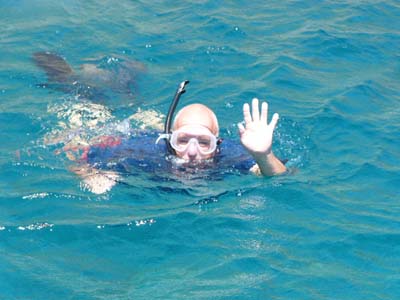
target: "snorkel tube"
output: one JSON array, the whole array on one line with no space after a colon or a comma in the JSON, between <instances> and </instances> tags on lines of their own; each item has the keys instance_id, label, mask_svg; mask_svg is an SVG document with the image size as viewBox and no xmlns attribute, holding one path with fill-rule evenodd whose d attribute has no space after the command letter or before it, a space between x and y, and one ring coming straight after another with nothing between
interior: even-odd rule
<instances>
[{"instance_id":1,"label":"snorkel tube","mask_svg":"<svg viewBox=\"0 0 400 300\"><path fill-rule=\"evenodd\" d=\"M173 117L180 98L182 94L186 92L185 87L189 82L190 81L186 80L182 82L181 82L177 90L169 108L168 112L164 126L164 135L167 136L171 133L172 119ZM170 143L167 139L166 142L168 153L175 154L175 151L170 144Z\"/></svg>"}]
</instances>

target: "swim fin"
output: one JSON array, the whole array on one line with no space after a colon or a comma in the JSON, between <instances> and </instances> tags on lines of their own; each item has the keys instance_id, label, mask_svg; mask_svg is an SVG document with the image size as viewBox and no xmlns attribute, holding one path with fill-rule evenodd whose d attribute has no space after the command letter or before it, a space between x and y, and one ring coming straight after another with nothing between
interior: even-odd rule
<instances>
[{"instance_id":1,"label":"swim fin","mask_svg":"<svg viewBox=\"0 0 400 300\"><path fill-rule=\"evenodd\" d=\"M49 82L55 82L64 83L70 81L71 77L74 73L72 69L68 63L61 57L55 54L48 52L37 52L33 54L33 59L36 65L40 68L46 72Z\"/></svg>"}]
</instances>

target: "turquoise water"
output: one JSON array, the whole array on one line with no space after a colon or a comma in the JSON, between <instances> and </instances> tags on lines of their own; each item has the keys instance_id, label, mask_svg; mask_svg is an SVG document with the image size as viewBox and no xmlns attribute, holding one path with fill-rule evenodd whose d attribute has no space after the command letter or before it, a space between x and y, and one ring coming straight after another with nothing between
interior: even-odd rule
<instances>
[{"instance_id":1,"label":"turquoise water","mask_svg":"<svg viewBox=\"0 0 400 300\"><path fill-rule=\"evenodd\" d=\"M400 127L400 5L398 1L252 1L248 3L213 1L171 2L155 1L2 1L0 5L0 141L0 299L398 299L400 295L400 207L399 203L400 169L399 133ZM38 51L50 51L62 55L75 68L88 61L103 65L116 57L141 63L146 68L138 71L133 93L106 87L101 101L114 117L104 123L108 129L136 111L151 109L165 113L178 83L185 79L192 80L182 101L206 103L216 111L225 135L237 140L236 123L242 120L241 105L255 96L269 101L271 110L281 115L274 146L276 154L289 160L288 165L297 172L287 176L266 179L248 175L228 177L221 181L154 182L145 174L126 177L107 194L96 195L84 189L80 178L70 171L72 162L63 154L56 155L63 144L46 143L46 138L60 128L66 116L57 112L69 110L76 102L98 101L96 92L90 101L60 90L40 87L47 77L32 61L32 54ZM84 127L85 134L94 134Z\"/></svg>"}]
</instances>

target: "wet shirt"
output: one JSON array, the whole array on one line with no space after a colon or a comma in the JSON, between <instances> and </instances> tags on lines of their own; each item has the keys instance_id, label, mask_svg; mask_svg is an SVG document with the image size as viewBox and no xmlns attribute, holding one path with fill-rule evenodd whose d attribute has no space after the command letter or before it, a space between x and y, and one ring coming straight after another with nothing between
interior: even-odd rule
<instances>
[{"instance_id":1,"label":"wet shirt","mask_svg":"<svg viewBox=\"0 0 400 300\"><path fill-rule=\"evenodd\" d=\"M86 156L86 161L92 166L98 169L107 170L111 170L122 173L134 174L138 172L146 172L156 174L161 176L164 174L190 174L202 177L218 178L225 174L229 174L248 173L250 168L256 163L238 141L234 141L226 139L219 145L218 152L212 159L198 163L179 163L175 156L168 154L164 140L159 142L159 144L155 144L158 134L147 134L145 135L135 135L128 138L120 139L111 143L101 143L91 147Z\"/></svg>"}]
</instances>

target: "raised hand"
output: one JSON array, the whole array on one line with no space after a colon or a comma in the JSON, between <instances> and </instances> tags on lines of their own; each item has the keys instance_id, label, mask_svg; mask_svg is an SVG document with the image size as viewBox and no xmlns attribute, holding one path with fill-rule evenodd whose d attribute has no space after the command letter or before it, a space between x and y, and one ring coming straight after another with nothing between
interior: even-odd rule
<instances>
[{"instance_id":1,"label":"raised hand","mask_svg":"<svg viewBox=\"0 0 400 300\"><path fill-rule=\"evenodd\" d=\"M275 128L279 118L277 113L274 114L270 123L267 123L268 111L268 104L264 101L261 106L261 113L259 110L259 100L255 97L252 101L252 112L250 112L250 107L248 103L243 104L243 113L245 124L238 124L241 141L244 147L253 155L265 155L271 153L273 134Z\"/></svg>"},{"instance_id":2,"label":"raised hand","mask_svg":"<svg viewBox=\"0 0 400 300\"><path fill-rule=\"evenodd\" d=\"M254 158L262 174L267 175L273 175L282 173L286 171L286 167L273 155L272 150L273 133L277 124L279 116L276 112L268 125L268 105L265 101L261 104L261 113L259 107L259 100L255 97L252 101L252 107L251 112L248 102L243 105L244 124L238 124L241 143Z\"/></svg>"}]
</instances>

